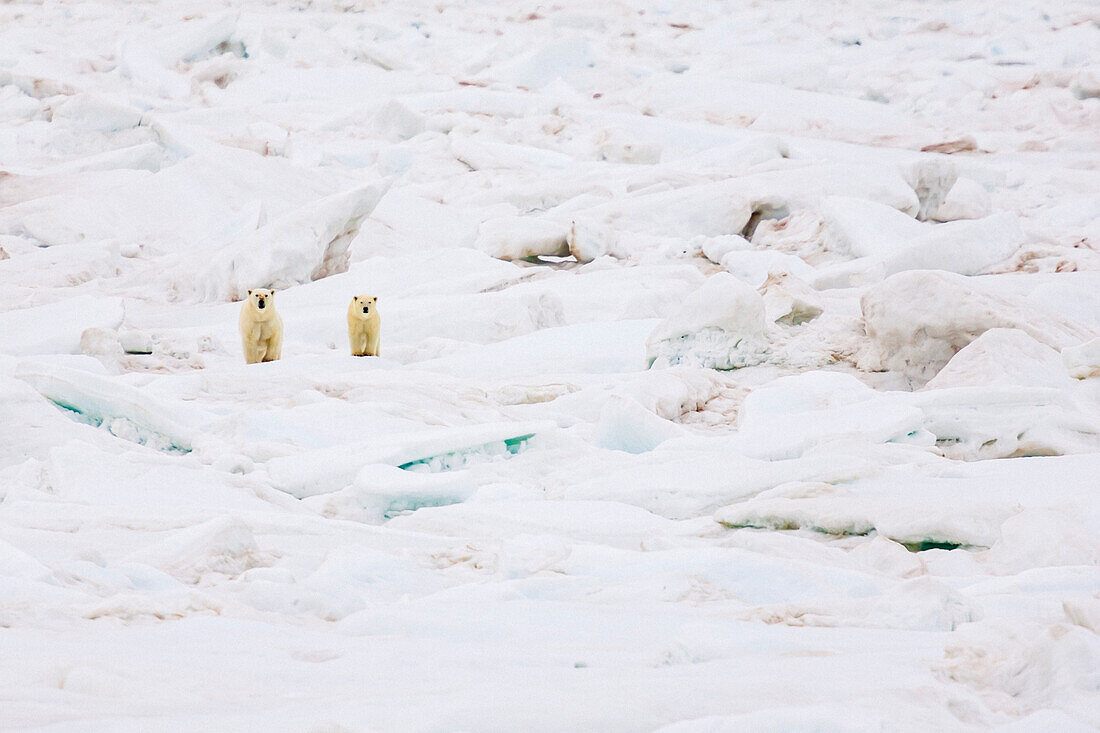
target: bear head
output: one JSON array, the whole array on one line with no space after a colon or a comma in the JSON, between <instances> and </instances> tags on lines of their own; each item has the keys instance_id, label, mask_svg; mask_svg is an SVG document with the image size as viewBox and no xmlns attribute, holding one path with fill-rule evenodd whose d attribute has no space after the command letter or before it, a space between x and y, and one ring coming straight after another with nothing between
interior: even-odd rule
<instances>
[{"instance_id":1,"label":"bear head","mask_svg":"<svg viewBox=\"0 0 1100 733\"><path fill-rule=\"evenodd\" d=\"M271 289L259 288L247 290L248 299L252 307L262 311L273 308L273 300L275 291Z\"/></svg>"},{"instance_id":2,"label":"bear head","mask_svg":"<svg viewBox=\"0 0 1100 733\"><path fill-rule=\"evenodd\" d=\"M351 308L356 315L361 318L365 318L376 312L376 308L378 297L367 295L358 295L353 297Z\"/></svg>"}]
</instances>

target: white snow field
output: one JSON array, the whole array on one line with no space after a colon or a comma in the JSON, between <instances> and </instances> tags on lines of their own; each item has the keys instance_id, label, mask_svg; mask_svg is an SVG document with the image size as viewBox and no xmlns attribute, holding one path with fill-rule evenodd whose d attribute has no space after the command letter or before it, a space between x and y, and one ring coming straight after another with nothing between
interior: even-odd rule
<instances>
[{"instance_id":1,"label":"white snow field","mask_svg":"<svg viewBox=\"0 0 1100 733\"><path fill-rule=\"evenodd\" d=\"M548 731L723 733L746 731L1088 731L1100 728L1100 10L1088 0L767 1L253 0L18 0L0 4L0 729L7 731ZM236 326L241 297L249 287L272 287L286 329L282 360L246 366ZM350 357L344 313L353 294L379 296L381 357Z\"/></svg>"}]
</instances>

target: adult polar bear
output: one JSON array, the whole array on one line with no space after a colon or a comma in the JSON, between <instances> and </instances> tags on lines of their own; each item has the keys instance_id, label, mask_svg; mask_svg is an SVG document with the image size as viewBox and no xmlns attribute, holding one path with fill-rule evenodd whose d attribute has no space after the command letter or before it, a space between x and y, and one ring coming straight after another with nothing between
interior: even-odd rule
<instances>
[{"instance_id":1,"label":"adult polar bear","mask_svg":"<svg viewBox=\"0 0 1100 733\"><path fill-rule=\"evenodd\" d=\"M380 349L380 316L377 309L378 297L366 295L353 296L347 311L348 333L352 356L378 356Z\"/></svg>"},{"instance_id":2,"label":"adult polar bear","mask_svg":"<svg viewBox=\"0 0 1100 733\"><path fill-rule=\"evenodd\" d=\"M240 312L239 325L245 359L248 364L273 361L280 359L283 336L283 323L273 304L274 290L259 288L247 290L248 296Z\"/></svg>"}]
</instances>

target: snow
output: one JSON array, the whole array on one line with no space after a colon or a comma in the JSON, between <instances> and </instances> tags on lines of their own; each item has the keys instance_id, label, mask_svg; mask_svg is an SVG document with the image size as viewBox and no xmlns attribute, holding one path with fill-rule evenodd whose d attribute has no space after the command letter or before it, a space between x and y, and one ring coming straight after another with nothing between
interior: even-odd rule
<instances>
[{"instance_id":1,"label":"snow","mask_svg":"<svg viewBox=\"0 0 1100 733\"><path fill-rule=\"evenodd\" d=\"M517 259L536 258L540 256L568 256L570 252L568 244L568 229L562 225L537 219L513 217L488 220L482 223L478 231L477 248L492 256L503 259Z\"/></svg>"},{"instance_id":2,"label":"snow","mask_svg":"<svg viewBox=\"0 0 1100 733\"><path fill-rule=\"evenodd\" d=\"M1042 463L1043 458L1026 458L1011 462L981 462L962 464L947 472L944 458L884 470L881 474L843 482L785 484L718 511L714 517L725 525L792 528L805 527L832 534L865 535L874 532L900 543L935 543L997 549L1003 556L1009 546L1038 541L1033 533L1012 531L1006 536L1000 530L1010 518L1032 508L1058 509L1068 515L1076 513L1083 525L1094 528L1098 512L1089 506L1082 489L1090 479L1075 472L1089 463L1086 456L1065 456ZM1042 536L1056 547L1063 535L1081 535L1072 522L1061 523L1055 536ZM980 490L982 486L1001 485L1005 491ZM1033 568L1049 563L1035 556ZM1032 483L1040 476L1048 477L1042 483ZM936 507L935 511L920 511L920 507ZM1022 517L1017 524L1028 524Z\"/></svg>"},{"instance_id":3,"label":"snow","mask_svg":"<svg viewBox=\"0 0 1100 733\"><path fill-rule=\"evenodd\" d=\"M823 203L821 209L826 229L826 242L829 250L854 257L887 257L905 246L909 240L924 232L924 228L913 218L893 208L867 199L839 196L829 196Z\"/></svg>"},{"instance_id":4,"label":"snow","mask_svg":"<svg viewBox=\"0 0 1100 733\"><path fill-rule=\"evenodd\" d=\"M198 276L202 294L207 299L245 299L249 288L260 287L281 289L347 271L349 260L348 248L358 233L362 222L376 206L388 187L388 182L359 188L323 199L302 210L294 211L246 235L239 241L228 244L211 255L213 262L206 271Z\"/></svg>"},{"instance_id":5,"label":"snow","mask_svg":"<svg viewBox=\"0 0 1100 733\"><path fill-rule=\"evenodd\" d=\"M1067 346L1062 351L1062 358L1070 376L1080 379L1088 379L1089 377L1100 376L1100 336L1077 346Z\"/></svg>"},{"instance_id":6,"label":"snow","mask_svg":"<svg viewBox=\"0 0 1100 733\"><path fill-rule=\"evenodd\" d=\"M996 328L1019 329L1039 342L1059 350L1092 338L1097 325L1070 319L1014 296L999 294L983 281L973 280L949 272L933 270L915 270L898 273L866 290L861 299L861 307L867 330L883 367L901 371L914 378L932 378L958 350L986 331Z\"/></svg>"},{"instance_id":7,"label":"snow","mask_svg":"<svg viewBox=\"0 0 1100 733\"><path fill-rule=\"evenodd\" d=\"M97 298L90 296L78 296L51 303L0 313L0 343L5 354L20 356L39 354L80 353L80 343L84 331L93 328L115 329L120 325L124 317L124 303L118 298Z\"/></svg>"},{"instance_id":8,"label":"snow","mask_svg":"<svg viewBox=\"0 0 1100 733\"><path fill-rule=\"evenodd\" d=\"M960 177L955 182L941 204L934 217L936 221L946 222L962 219L979 219L990 215L992 211L991 197L984 187L976 181L970 178Z\"/></svg>"},{"instance_id":9,"label":"snow","mask_svg":"<svg viewBox=\"0 0 1100 733\"><path fill-rule=\"evenodd\" d=\"M672 314L653 329L646 343L647 358L650 364L660 367L682 364L722 369L750 366L762 360L765 319L764 301L758 292L741 280L727 273L719 273L712 276L695 292L688 296Z\"/></svg>"},{"instance_id":10,"label":"snow","mask_svg":"<svg viewBox=\"0 0 1100 733\"><path fill-rule=\"evenodd\" d=\"M634 399L613 394L604 404L595 428L595 442L601 447L633 453L640 453L650 451L668 439L683 434L673 422L663 420L649 411Z\"/></svg>"},{"instance_id":11,"label":"snow","mask_svg":"<svg viewBox=\"0 0 1100 733\"><path fill-rule=\"evenodd\" d=\"M916 217L921 220L932 218L940 208L957 181L957 171L955 166L949 159L936 157L926 157L904 165L903 175L917 195L920 205Z\"/></svg>"},{"instance_id":12,"label":"snow","mask_svg":"<svg viewBox=\"0 0 1100 733\"><path fill-rule=\"evenodd\" d=\"M137 388L88 372L58 366L44 369L33 364L18 367L14 375L27 382L47 400L85 420L98 424L107 424L109 430L116 435L122 432L144 444L151 443L163 449L191 450L194 433L202 419L201 411L190 405L166 403Z\"/></svg>"},{"instance_id":13,"label":"snow","mask_svg":"<svg viewBox=\"0 0 1100 733\"><path fill-rule=\"evenodd\" d=\"M783 274L777 275L770 273L763 285L765 289L764 300L767 320L771 322L781 322L792 326L815 319L824 312L824 305L822 300L808 283L792 275Z\"/></svg>"},{"instance_id":14,"label":"snow","mask_svg":"<svg viewBox=\"0 0 1100 733\"><path fill-rule=\"evenodd\" d=\"M923 269L935 269L967 275L981 274L993 266L1011 257L1024 242L1025 237L1015 216L1007 212L985 218L945 223L924 234L909 241L904 248L886 259L885 267L887 274L908 270Z\"/></svg>"},{"instance_id":15,"label":"snow","mask_svg":"<svg viewBox=\"0 0 1100 733\"><path fill-rule=\"evenodd\" d=\"M993 266L1011 257L1027 240L1015 216L1008 213L984 216L947 215L945 219L961 220L932 227L926 226L894 209L868 200L837 196L827 197L822 207L826 234L826 243L829 250L856 258L869 258L887 275L906 270L933 269L968 275L981 274Z\"/></svg>"},{"instance_id":16,"label":"snow","mask_svg":"<svg viewBox=\"0 0 1100 733\"><path fill-rule=\"evenodd\" d=\"M303 452L290 456L273 458L266 463L272 486L300 498L344 489L365 465L384 464L402 468L422 463L432 469L434 460L442 457L487 450L497 454L505 454L521 448L523 443L540 432L549 429L552 425L537 423L504 423L423 431L411 436L398 434L364 444L349 443ZM436 468L442 471L445 465Z\"/></svg>"},{"instance_id":17,"label":"snow","mask_svg":"<svg viewBox=\"0 0 1100 733\"><path fill-rule=\"evenodd\" d=\"M1100 36L1090 2L700 3L549 3L362 0L124 2L0 4L0 714L2 730L573 730L636 731L1093 730L1100 726L1100 517L1096 496L1100 462ZM277 287L286 334L280 361L245 365L236 326L240 297L251 287ZM378 296L383 330L380 357L350 356L344 316L350 296Z\"/></svg>"},{"instance_id":18,"label":"snow","mask_svg":"<svg viewBox=\"0 0 1100 733\"><path fill-rule=\"evenodd\" d=\"M811 447L847 437L860 441L882 442L908 435L920 428L920 412L894 396L878 394L851 375L818 371L777 379L752 391L744 400L739 415L739 429L733 443L741 453L771 460L798 457Z\"/></svg>"},{"instance_id":19,"label":"snow","mask_svg":"<svg viewBox=\"0 0 1100 733\"><path fill-rule=\"evenodd\" d=\"M995 328L986 331L956 354L926 386L927 389L972 386L1014 386L1064 388L1070 384L1057 351L1039 342L1021 330Z\"/></svg>"}]
</instances>

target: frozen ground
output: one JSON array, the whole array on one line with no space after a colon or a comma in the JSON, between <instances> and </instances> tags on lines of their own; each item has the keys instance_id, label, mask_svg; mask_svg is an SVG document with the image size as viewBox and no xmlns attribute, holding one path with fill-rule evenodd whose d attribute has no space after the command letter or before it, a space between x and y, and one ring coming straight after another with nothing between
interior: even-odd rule
<instances>
[{"instance_id":1,"label":"frozen ground","mask_svg":"<svg viewBox=\"0 0 1100 733\"><path fill-rule=\"evenodd\" d=\"M47 731L635 731L1094 730L1100 721L1100 30L1094 2L1012 2L467 2L404 0L101 2L0 3L0 729ZM235 329L243 290L271 286L287 329L282 361L246 367ZM349 357L343 315L357 293L380 296L382 357Z\"/></svg>"}]
</instances>

